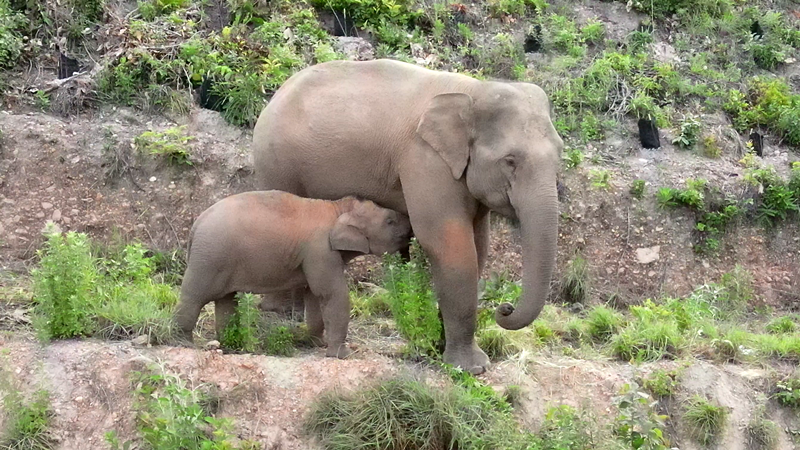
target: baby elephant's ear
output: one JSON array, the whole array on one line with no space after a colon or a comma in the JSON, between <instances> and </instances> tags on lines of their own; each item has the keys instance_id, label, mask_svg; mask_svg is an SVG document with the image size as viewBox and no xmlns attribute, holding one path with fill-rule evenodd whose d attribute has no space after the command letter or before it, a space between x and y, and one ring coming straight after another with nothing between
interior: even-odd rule
<instances>
[{"instance_id":1,"label":"baby elephant's ear","mask_svg":"<svg viewBox=\"0 0 800 450\"><path fill-rule=\"evenodd\" d=\"M359 228L353 225L353 221L349 214L345 213L340 216L331 231L329 237L330 244L332 249L338 251L353 251L366 254L369 253L369 243L367 238Z\"/></svg>"}]
</instances>

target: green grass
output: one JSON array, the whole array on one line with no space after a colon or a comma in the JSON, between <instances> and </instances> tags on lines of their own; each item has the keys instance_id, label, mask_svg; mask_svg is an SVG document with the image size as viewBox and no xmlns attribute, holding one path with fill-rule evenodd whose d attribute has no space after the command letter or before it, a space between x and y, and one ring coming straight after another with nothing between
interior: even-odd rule
<instances>
[{"instance_id":1,"label":"green grass","mask_svg":"<svg viewBox=\"0 0 800 450\"><path fill-rule=\"evenodd\" d=\"M766 418L766 414L764 406L760 404L752 414L750 419L745 427L745 432L749 448L755 450L775 450L778 448L779 438L781 431L778 425L774 422Z\"/></svg>"},{"instance_id":2,"label":"green grass","mask_svg":"<svg viewBox=\"0 0 800 450\"><path fill-rule=\"evenodd\" d=\"M692 438L703 445L708 445L715 442L725 428L729 413L727 409L713 404L703 397L695 396L687 401L684 410L683 419Z\"/></svg>"},{"instance_id":3,"label":"green grass","mask_svg":"<svg viewBox=\"0 0 800 450\"><path fill-rule=\"evenodd\" d=\"M134 139L134 144L140 152L164 158L172 164L179 165L193 165L191 158L192 149L189 143L194 137L184 134L185 126L165 129L163 132L153 131L148 131L143 133Z\"/></svg>"},{"instance_id":4,"label":"green grass","mask_svg":"<svg viewBox=\"0 0 800 450\"><path fill-rule=\"evenodd\" d=\"M766 326L766 331L770 333L779 334L793 333L798 330L798 326L796 320L793 316L784 316L773 319Z\"/></svg>"},{"instance_id":5,"label":"green grass","mask_svg":"<svg viewBox=\"0 0 800 450\"><path fill-rule=\"evenodd\" d=\"M642 380L642 386L656 398L658 399L673 396L679 386L679 372L676 370L656 369Z\"/></svg>"},{"instance_id":6,"label":"green grass","mask_svg":"<svg viewBox=\"0 0 800 450\"><path fill-rule=\"evenodd\" d=\"M590 287L590 277L588 263L582 255L577 254L568 262L561 279L560 298L563 302L570 303L584 303L588 300Z\"/></svg>"},{"instance_id":7,"label":"green grass","mask_svg":"<svg viewBox=\"0 0 800 450\"><path fill-rule=\"evenodd\" d=\"M55 442L49 434L49 429L53 413L49 398L49 392L42 390L36 391L28 401L16 390L12 390L3 396L3 408L7 415L5 419L5 429L0 438L0 448L7 450L49 450L55 448Z\"/></svg>"},{"instance_id":8,"label":"green grass","mask_svg":"<svg viewBox=\"0 0 800 450\"><path fill-rule=\"evenodd\" d=\"M529 448L525 442L531 442L532 438L520 433L508 406L500 399L492 400L474 389L458 384L434 388L422 381L404 378L382 380L349 392L328 391L317 398L305 419L306 432L317 438L325 450L363 448L383 449L392 448L439 449L444 448L474 449L481 448Z\"/></svg>"},{"instance_id":9,"label":"green grass","mask_svg":"<svg viewBox=\"0 0 800 450\"><path fill-rule=\"evenodd\" d=\"M600 342L606 342L622 327L624 320L621 314L605 306L594 306L587 314L585 321L588 335Z\"/></svg>"}]
</instances>

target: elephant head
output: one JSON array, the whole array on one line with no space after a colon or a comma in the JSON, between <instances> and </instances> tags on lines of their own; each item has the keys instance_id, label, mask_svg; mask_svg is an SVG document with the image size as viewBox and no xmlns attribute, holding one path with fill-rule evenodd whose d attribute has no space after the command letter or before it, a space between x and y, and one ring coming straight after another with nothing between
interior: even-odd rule
<instances>
[{"instance_id":1,"label":"elephant head","mask_svg":"<svg viewBox=\"0 0 800 450\"><path fill-rule=\"evenodd\" d=\"M440 94L434 97L420 119L416 132L447 162L455 179L465 178L466 187L476 199L494 211L519 222L523 248L523 295L516 308L506 302L498 308L495 315L497 323L505 329L519 329L528 325L537 317L543 308L556 258L558 217L557 183L556 178L563 143L551 122L549 99L540 87L527 83L490 82L477 82L469 91Z\"/></svg>"},{"instance_id":2,"label":"elephant head","mask_svg":"<svg viewBox=\"0 0 800 450\"><path fill-rule=\"evenodd\" d=\"M411 228L408 216L379 206L372 201L349 198L350 207L339 216L329 234L329 241L332 249L336 250L379 255L396 252L407 246L410 238Z\"/></svg>"}]
</instances>

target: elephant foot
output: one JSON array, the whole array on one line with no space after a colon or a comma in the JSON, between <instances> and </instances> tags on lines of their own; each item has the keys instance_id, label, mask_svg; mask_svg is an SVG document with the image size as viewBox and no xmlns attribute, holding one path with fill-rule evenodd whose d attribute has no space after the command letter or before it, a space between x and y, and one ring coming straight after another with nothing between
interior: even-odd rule
<instances>
[{"instance_id":1,"label":"elephant foot","mask_svg":"<svg viewBox=\"0 0 800 450\"><path fill-rule=\"evenodd\" d=\"M340 359L344 359L348 357L354 353L345 343L341 343L343 344L328 346L326 353L326 357L336 357Z\"/></svg>"},{"instance_id":2,"label":"elephant foot","mask_svg":"<svg viewBox=\"0 0 800 450\"><path fill-rule=\"evenodd\" d=\"M484 373L489 366L490 360L484 351L474 342L469 346L447 346L443 355L443 361L446 363L470 372L474 375L478 375Z\"/></svg>"},{"instance_id":3,"label":"elephant foot","mask_svg":"<svg viewBox=\"0 0 800 450\"><path fill-rule=\"evenodd\" d=\"M173 341L176 346L183 347L193 347L194 345L193 335L193 331L188 331L178 330L174 335Z\"/></svg>"}]
</instances>

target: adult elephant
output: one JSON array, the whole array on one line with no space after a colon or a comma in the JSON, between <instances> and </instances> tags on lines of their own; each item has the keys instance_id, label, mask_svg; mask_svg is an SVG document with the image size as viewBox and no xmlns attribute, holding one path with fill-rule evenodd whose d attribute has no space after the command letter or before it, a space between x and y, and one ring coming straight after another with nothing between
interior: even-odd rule
<instances>
[{"instance_id":1,"label":"adult elephant","mask_svg":"<svg viewBox=\"0 0 800 450\"><path fill-rule=\"evenodd\" d=\"M409 215L414 234L430 259L432 276L444 322L446 344L443 361L476 373L484 372L490 360L475 342L478 278L489 251L489 213L490 209L520 222L524 269L524 294L516 308L506 302L495 311L497 324L512 331L527 326L539 315L547 295L557 249L558 206L556 176L563 143L551 122L549 101L543 90L534 84L481 81L459 74L435 71L393 60L334 61L312 66L293 75L275 94L256 122L253 140L255 171L258 189L279 189L310 198L335 199L354 194Z\"/></svg>"}]
</instances>

